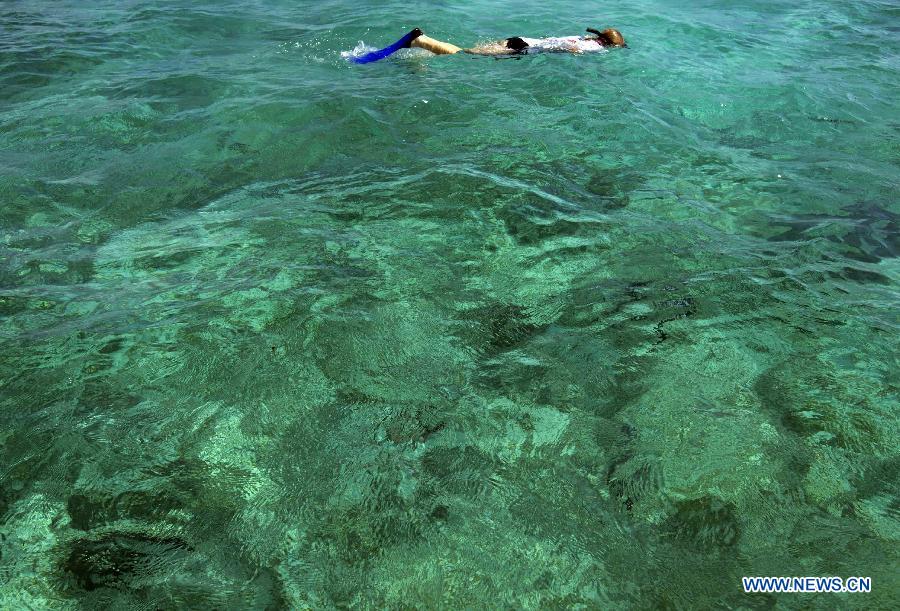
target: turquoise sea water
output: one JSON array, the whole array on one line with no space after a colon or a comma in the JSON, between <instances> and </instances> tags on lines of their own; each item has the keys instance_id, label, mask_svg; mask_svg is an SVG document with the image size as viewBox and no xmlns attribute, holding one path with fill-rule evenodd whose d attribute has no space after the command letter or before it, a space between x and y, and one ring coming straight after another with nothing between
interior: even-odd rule
<instances>
[{"instance_id":1,"label":"turquoise sea water","mask_svg":"<svg viewBox=\"0 0 900 611\"><path fill-rule=\"evenodd\" d=\"M0 6L0 608L899 608L900 430L897 419L900 139L900 7L888 1L626 1L618 3L512 2L32 2ZM631 47L593 56L546 55L506 60L409 52L369 66L351 66L341 55L387 44L413 27L463 46L502 37L578 34L587 26L620 28ZM871 576L872 594L744 595L741 575Z\"/></svg>"}]
</instances>

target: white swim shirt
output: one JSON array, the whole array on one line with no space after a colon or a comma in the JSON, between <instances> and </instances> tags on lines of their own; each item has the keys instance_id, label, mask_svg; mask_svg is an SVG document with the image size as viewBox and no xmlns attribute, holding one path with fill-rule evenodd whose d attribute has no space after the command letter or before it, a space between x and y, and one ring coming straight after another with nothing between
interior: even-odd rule
<instances>
[{"instance_id":1,"label":"white swim shirt","mask_svg":"<svg viewBox=\"0 0 900 611\"><path fill-rule=\"evenodd\" d=\"M537 39L535 38L520 38L529 45L523 51L528 53L547 52L595 52L604 50L603 46L597 42L595 38L587 38L580 36L568 36L564 37L553 37Z\"/></svg>"}]
</instances>

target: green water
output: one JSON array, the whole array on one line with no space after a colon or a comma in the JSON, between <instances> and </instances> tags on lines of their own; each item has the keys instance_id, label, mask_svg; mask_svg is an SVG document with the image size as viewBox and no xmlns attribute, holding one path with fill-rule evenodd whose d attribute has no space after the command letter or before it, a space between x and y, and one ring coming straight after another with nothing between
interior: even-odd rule
<instances>
[{"instance_id":1,"label":"green water","mask_svg":"<svg viewBox=\"0 0 900 611\"><path fill-rule=\"evenodd\" d=\"M0 609L323 608L839 608L900 608L900 427L897 419L900 139L900 9L889 1L675 2L636 0L605 6L547 1L537 8L510 1L449 4L416 2L4 2L0 13ZM620 28L630 48L591 56L546 55L505 60L410 53L368 66L351 66L341 54L386 45L413 27L463 46L502 37L578 34L587 26ZM871 576L871 594L742 594L743 576Z\"/></svg>"}]
</instances>

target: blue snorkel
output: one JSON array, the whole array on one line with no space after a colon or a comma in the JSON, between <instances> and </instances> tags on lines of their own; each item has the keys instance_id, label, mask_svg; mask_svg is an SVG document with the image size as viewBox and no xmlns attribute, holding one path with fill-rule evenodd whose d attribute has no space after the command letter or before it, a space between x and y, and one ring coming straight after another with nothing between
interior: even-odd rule
<instances>
[{"instance_id":1,"label":"blue snorkel","mask_svg":"<svg viewBox=\"0 0 900 611\"><path fill-rule=\"evenodd\" d=\"M419 28L415 28L396 42L385 48L365 54L365 55L350 59L357 64L364 64L374 62L385 58L399 50L405 48L410 48L412 41L423 34Z\"/></svg>"}]
</instances>

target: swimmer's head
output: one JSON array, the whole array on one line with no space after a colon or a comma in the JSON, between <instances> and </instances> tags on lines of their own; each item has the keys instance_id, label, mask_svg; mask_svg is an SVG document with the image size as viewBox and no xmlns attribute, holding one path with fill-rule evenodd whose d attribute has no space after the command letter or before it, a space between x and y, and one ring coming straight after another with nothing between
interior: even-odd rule
<instances>
[{"instance_id":1,"label":"swimmer's head","mask_svg":"<svg viewBox=\"0 0 900 611\"><path fill-rule=\"evenodd\" d=\"M618 30L610 28L602 31L602 32L592 28L588 28L587 31L596 35L597 38L604 47L627 47L623 36Z\"/></svg>"}]
</instances>

